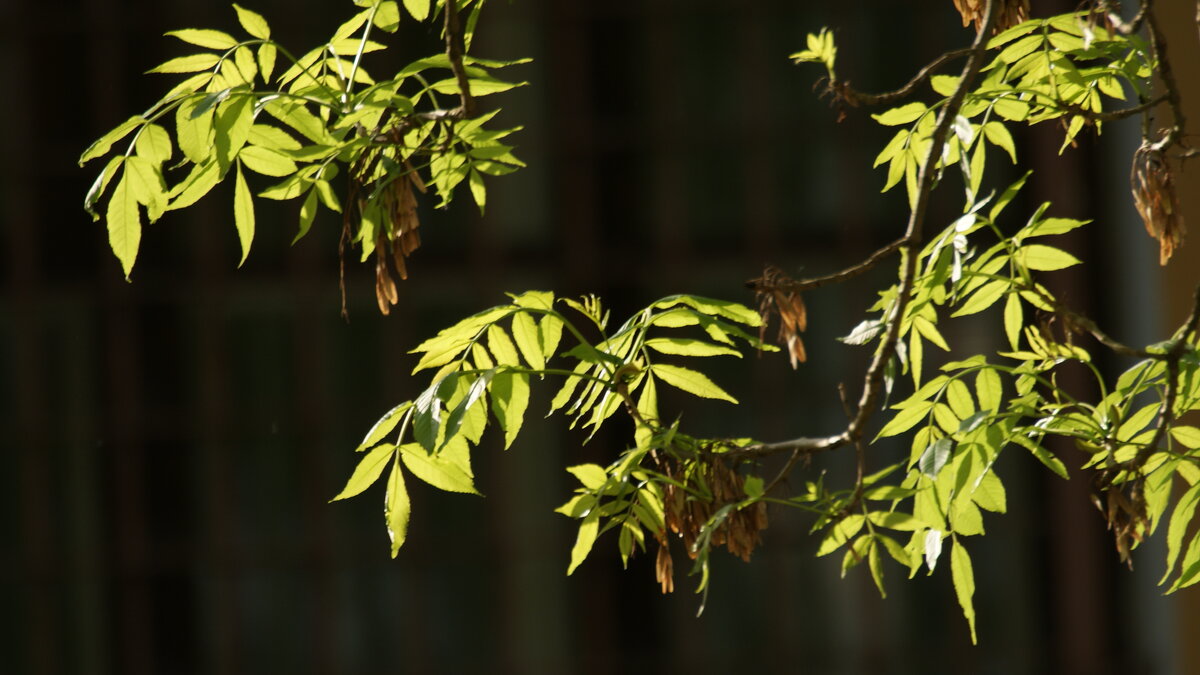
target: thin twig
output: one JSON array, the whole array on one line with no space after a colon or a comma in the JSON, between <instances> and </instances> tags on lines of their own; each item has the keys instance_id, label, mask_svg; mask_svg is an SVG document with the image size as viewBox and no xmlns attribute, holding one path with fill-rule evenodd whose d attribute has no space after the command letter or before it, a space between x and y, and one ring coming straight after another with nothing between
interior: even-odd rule
<instances>
[{"instance_id":1,"label":"thin twig","mask_svg":"<svg viewBox=\"0 0 1200 675\"><path fill-rule=\"evenodd\" d=\"M460 104L463 118L469 118L473 116L475 103L470 91L468 78L463 64L464 48L463 30L460 24L457 11L457 0L445 0L445 31L446 53L460 90Z\"/></svg>"},{"instance_id":2,"label":"thin twig","mask_svg":"<svg viewBox=\"0 0 1200 675\"><path fill-rule=\"evenodd\" d=\"M1178 88L1167 53L1167 44L1159 26L1153 6L1153 0L1145 0L1143 4L1152 52L1158 62L1158 74L1164 85L1168 102L1171 108L1174 119L1174 125L1157 144L1157 149L1162 149L1178 142L1186 125L1186 119L1183 113L1181 100Z\"/></svg>"},{"instance_id":3,"label":"thin twig","mask_svg":"<svg viewBox=\"0 0 1200 675\"><path fill-rule=\"evenodd\" d=\"M833 274L779 284L777 288L786 291L802 291L816 288L830 284L843 282L858 276L868 271L899 249L905 240L901 238L876 251L863 261ZM747 281L746 287L753 290L759 290L758 285L755 281Z\"/></svg>"},{"instance_id":4,"label":"thin twig","mask_svg":"<svg viewBox=\"0 0 1200 675\"><path fill-rule=\"evenodd\" d=\"M943 66L953 60L971 54L970 47L944 53L921 69L908 83L896 90L879 94L871 94L855 90L851 87L849 82L835 81L830 83L830 89L851 106L868 105L866 106L887 105L911 95L915 89L926 81Z\"/></svg>"},{"instance_id":5,"label":"thin twig","mask_svg":"<svg viewBox=\"0 0 1200 675\"><path fill-rule=\"evenodd\" d=\"M850 269L863 268L843 278L860 274L897 248L903 250L901 278L898 294L887 320L887 332L867 371L857 411L845 430L836 435L816 438L805 437L774 443L755 444L733 451L742 456L763 456L786 451L813 454L836 448L861 439L878 402L886 365L894 355L902 322L912 294L916 273L918 252L922 237L922 231L937 165L953 121L982 66L987 43L996 19L999 0L988 0L983 23L969 51L969 57L954 93L939 114L926 157L919 172L917 194L904 237L874 254L864 262ZM840 274L830 275L830 280L840 280Z\"/></svg>"},{"instance_id":6,"label":"thin twig","mask_svg":"<svg viewBox=\"0 0 1200 675\"><path fill-rule=\"evenodd\" d=\"M1174 407L1178 393L1179 363L1188 347L1200 324L1200 284L1193 293L1193 305L1190 313L1177 335L1176 341L1164 356L1167 369L1167 384L1157 426L1154 435L1148 443L1140 449L1134 459L1130 462L1131 466L1140 469L1165 436L1174 420Z\"/></svg>"}]
</instances>

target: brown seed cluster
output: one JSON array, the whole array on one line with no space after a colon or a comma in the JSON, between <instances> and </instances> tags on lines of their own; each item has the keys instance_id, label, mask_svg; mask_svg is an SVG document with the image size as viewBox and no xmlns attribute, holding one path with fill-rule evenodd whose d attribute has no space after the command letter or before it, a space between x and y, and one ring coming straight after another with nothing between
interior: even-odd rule
<instances>
[{"instance_id":1,"label":"brown seed cluster","mask_svg":"<svg viewBox=\"0 0 1200 675\"><path fill-rule=\"evenodd\" d=\"M1149 523L1143 491L1144 478L1139 478L1120 485L1105 485L1109 477L1101 473L1097 478L1098 491L1092 494L1092 502L1102 513L1107 523L1108 529L1113 533L1114 541L1120 560L1132 569L1131 550L1141 542L1149 529Z\"/></svg>"},{"instance_id":2,"label":"brown seed cluster","mask_svg":"<svg viewBox=\"0 0 1200 675\"><path fill-rule=\"evenodd\" d=\"M382 314L389 315L390 307L398 302L398 295L395 283L389 270L388 262L390 258L400 279L407 280L406 258L420 246L420 237L417 229L420 225L416 210L416 200L413 190L414 186L424 192L425 187L415 170L391 182L382 198L385 223L390 225L389 231L379 233L376 244L376 293L378 305Z\"/></svg>"},{"instance_id":3,"label":"brown seed cluster","mask_svg":"<svg viewBox=\"0 0 1200 675\"><path fill-rule=\"evenodd\" d=\"M345 316L344 249L351 237L353 215L357 213L360 219L370 210L379 220L375 238L375 290L378 307L385 316L398 301L398 291L393 273L403 281L408 275L406 260L420 245L419 226L415 190L425 193L426 185L410 162L398 153L407 126L402 123L372 137L381 144L363 154L350 172L348 203L343 215L343 228L339 251L341 257L343 310ZM364 195L378 193L372 205Z\"/></svg>"},{"instance_id":4,"label":"brown seed cluster","mask_svg":"<svg viewBox=\"0 0 1200 675\"><path fill-rule=\"evenodd\" d=\"M1134 153L1131 180L1135 204L1149 235L1158 240L1160 247L1160 265L1166 265L1175 250L1182 245L1186 229L1180 210L1171 167L1161 150L1145 143Z\"/></svg>"},{"instance_id":5,"label":"brown seed cluster","mask_svg":"<svg viewBox=\"0 0 1200 675\"><path fill-rule=\"evenodd\" d=\"M686 463L673 458L658 459L659 470L680 484L694 486L697 492L712 495L706 500L672 484L666 484L664 492L664 510L667 529L681 538L689 557L695 559L698 553L695 547L704 527L716 512L726 505L745 499L744 478L721 457L706 456ZM765 503L759 502L748 507L732 512L713 530L709 541L713 547L725 546L729 552L748 562L752 552L760 542L760 532L768 526ZM658 533L659 548L656 563L656 575L664 594L673 590L673 564L666 533Z\"/></svg>"},{"instance_id":6,"label":"brown seed cluster","mask_svg":"<svg viewBox=\"0 0 1200 675\"><path fill-rule=\"evenodd\" d=\"M775 266L770 265L765 267L762 276L747 283L749 287L755 290L759 305L758 309L762 322L759 337L762 341L772 314L777 314L780 321L778 339L786 348L793 370L808 357L799 333L806 331L807 317L806 308L799 292L793 289L795 281Z\"/></svg>"},{"instance_id":7,"label":"brown seed cluster","mask_svg":"<svg viewBox=\"0 0 1200 675\"><path fill-rule=\"evenodd\" d=\"M996 20L993 33L997 33L1028 20L1030 11L1029 0L997 0L1000 4L997 10ZM974 21L976 32L982 27L985 18L986 0L954 0L954 5L962 17L964 27Z\"/></svg>"}]
</instances>

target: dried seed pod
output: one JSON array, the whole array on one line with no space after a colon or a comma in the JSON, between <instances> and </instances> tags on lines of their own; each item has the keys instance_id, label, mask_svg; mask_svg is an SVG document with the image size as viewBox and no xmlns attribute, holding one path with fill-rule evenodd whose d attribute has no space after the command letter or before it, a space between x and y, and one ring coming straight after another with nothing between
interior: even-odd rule
<instances>
[{"instance_id":1,"label":"dried seed pod","mask_svg":"<svg viewBox=\"0 0 1200 675\"><path fill-rule=\"evenodd\" d=\"M1029 19L1029 0L995 0L1001 4L997 8L997 14L993 33L997 33ZM954 0L954 5L962 17L963 27L973 22L977 31L982 27L985 18L986 0Z\"/></svg>"},{"instance_id":2,"label":"dried seed pod","mask_svg":"<svg viewBox=\"0 0 1200 675\"><path fill-rule=\"evenodd\" d=\"M1180 210L1171 167L1162 151L1143 141L1142 145L1134 154L1131 179L1133 195L1136 207L1149 235L1158 240L1160 245L1160 264L1165 266L1175 250L1182 245L1186 230Z\"/></svg>"},{"instance_id":3,"label":"dried seed pod","mask_svg":"<svg viewBox=\"0 0 1200 675\"><path fill-rule=\"evenodd\" d=\"M793 370L807 358L806 351L799 334L807 329L807 312L800 293L792 288L796 282L775 266L768 266L764 268L762 276L747 283L749 287L755 290L759 303L758 311L762 320L759 336L762 340L771 316L776 313L780 318L778 340L786 347Z\"/></svg>"}]
</instances>

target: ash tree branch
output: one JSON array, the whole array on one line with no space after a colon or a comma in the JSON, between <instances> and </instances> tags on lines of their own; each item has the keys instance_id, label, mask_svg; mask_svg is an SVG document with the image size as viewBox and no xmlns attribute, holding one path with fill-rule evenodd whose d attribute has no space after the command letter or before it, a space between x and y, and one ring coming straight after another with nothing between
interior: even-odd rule
<instances>
[{"instance_id":1,"label":"ash tree branch","mask_svg":"<svg viewBox=\"0 0 1200 675\"><path fill-rule=\"evenodd\" d=\"M474 115L475 101L470 92L469 82L463 62L464 52L464 32L459 20L457 8L457 0L445 0L445 23L444 27L446 50L451 69L456 79L460 92L460 109L462 117L469 118Z\"/></svg>"},{"instance_id":2,"label":"ash tree branch","mask_svg":"<svg viewBox=\"0 0 1200 675\"><path fill-rule=\"evenodd\" d=\"M886 320L887 328L883 342L877 350L866 374L856 413L844 431L836 435L820 438L804 437L782 442L752 445L735 452L745 455L762 456L788 451L815 454L861 440L878 403L886 365L895 354L902 321L912 297L923 227L936 172L936 165L942 153L950 129L983 64L988 39L996 20L1000 0L987 0L984 20L969 51L969 56L954 93L939 113L926 157L919 172L917 193L904 236L896 245L902 252L901 280L897 297Z\"/></svg>"},{"instance_id":3,"label":"ash tree branch","mask_svg":"<svg viewBox=\"0 0 1200 675\"><path fill-rule=\"evenodd\" d=\"M872 94L858 91L852 88L848 81L837 80L830 83L829 89L851 106L868 105L866 106L887 105L910 96L919 86L928 80L945 65L952 61L972 53L971 48L965 48L944 53L921 69L907 84L895 90L878 94Z\"/></svg>"}]
</instances>

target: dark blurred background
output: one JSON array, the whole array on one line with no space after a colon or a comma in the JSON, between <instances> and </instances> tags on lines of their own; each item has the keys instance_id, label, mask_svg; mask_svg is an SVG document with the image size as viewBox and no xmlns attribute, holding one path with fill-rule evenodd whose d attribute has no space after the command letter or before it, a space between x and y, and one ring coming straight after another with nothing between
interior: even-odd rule
<instances>
[{"instance_id":1,"label":"dark blurred background","mask_svg":"<svg viewBox=\"0 0 1200 675\"><path fill-rule=\"evenodd\" d=\"M328 504L355 466L354 446L379 415L420 390L407 349L457 318L504 300L501 291L544 287L565 294L596 292L621 316L663 295L687 291L753 303L741 284L771 262L796 275L825 273L850 264L903 231L903 190L879 195L884 175L868 167L889 134L856 110L843 123L810 89L819 71L788 64L809 30L837 26L840 71L864 91L894 88L938 53L970 42L949 1L859 3L708 0L593 3L528 0L488 5L473 52L492 58L535 57L518 72L531 86L481 102L503 107L528 170L490 181L488 212L482 219L465 196L445 213L422 209L422 239L392 317L378 316L368 266L349 266L350 323L340 319L336 250L339 222L323 213L307 238L292 247L298 204L260 202L255 248L240 271L228 186L146 228L133 283L125 283L104 232L80 207L100 163L79 170L75 159L94 138L155 101L174 79L139 74L187 48L161 33L184 26L241 31L225 3L71 0L57 3L7 2L1 10L0 203L4 287L0 302L0 420L5 448L0 490L0 655L2 673L440 673L444 672L1199 673L1197 591L1161 597L1161 538L1145 546L1132 573L1122 568L1082 481L1061 482L1014 450L997 466L1008 487L1010 514L987 517L988 536L970 543L977 573L980 646L971 648L946 569L907 582L897 566L888 567L889 598L881 600L862 569L839 580L840 555L818 560L806 517L774 511L764 546L749 565L721 554L705 614L679 572L675 595L660 596L647 555L624 571L607 537L573 577L564 576L575 523L551 512L574 488L565 465L606 460L626 441L619 421L587 445L559 419L538 420L550 397L537 393L523 437L506 454L493 436L475 454L482 499L415 486L409 543L390 560L378 488L346 503ZM1020 154L1037 172L1020 211L1052 198L1057 215L1099 218L1069 244L1090 265L1050 279L1068 303L1093 313L1119 339L1139 344L1160 339L1180 320L1200 263L1195 241L1164 271L1130 204L1126 177L1136 132L1113 128L1058 157L1061 130L1045 127L1020 136ZM780 439L842 428L837 382L856 393L865 354L839 343L895 272L888 268L851 284L810 293L809 363L793 373L778 354L717 367L714 374L744 405L689 404L683 420L695 433ZM350 2L249 1L297 54L317 44L355 10ZM1195 31L1187 1L1161 2L1185 96L1198 100ZM379 78L439 49L436 33L410 24L364 65ZM999 345L997 316L950 328L964 351ZM958 191L950 187L937 201L928 230L951 221ZM804 472L846 474L848 459L830 456ZM995 156L987 185L1001 186L1017 175ZM1194 171L1183 178L1185 206L1200 214ZM1073 2L1037 2L1035 12L1068 11ZM895 451L880 444L878 465Z\"/></svg>"}]
</instances>

